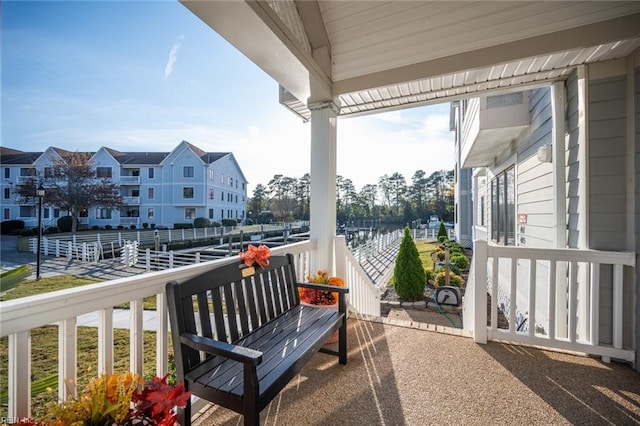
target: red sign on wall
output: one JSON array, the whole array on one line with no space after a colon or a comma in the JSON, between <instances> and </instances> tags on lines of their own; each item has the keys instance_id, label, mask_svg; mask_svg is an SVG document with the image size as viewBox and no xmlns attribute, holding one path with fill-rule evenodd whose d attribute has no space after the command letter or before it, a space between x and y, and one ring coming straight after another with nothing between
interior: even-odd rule
<instances>
[{"instance_id":1,"label":"red sign on wall","mask_svg":"<svg viewBox=\"0 0 640 426\"><path fill-rule=\"evenodd\" d=\"M518 223L521 224L527 224L527 214L518 214Z\"/></svg>"}]
</instances>

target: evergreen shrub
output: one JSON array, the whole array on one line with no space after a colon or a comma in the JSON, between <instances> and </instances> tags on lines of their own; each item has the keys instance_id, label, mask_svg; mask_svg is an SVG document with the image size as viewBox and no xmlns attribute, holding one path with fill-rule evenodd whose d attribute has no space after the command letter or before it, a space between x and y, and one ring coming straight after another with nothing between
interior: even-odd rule
<instances>
[{"instance_id":1,"label":"evergreen shrub","mask_svg":"<svg viewBox=\"0 0 640 426\"><path fill-rule=\"evenodd\" d=\"M438 233L438 240L442 243L443 243L448 240L448 233L445 226L443 221L441 221Z\"/></svg>"},{"instance_id":2,"label":"evergreen shrub","mask_svg":"<svg viewBox=\"0 0 640 426\"><path fill-rule=\"evenodd\" d=\"M0 223L0 233L5 234L10 234L14 233L14 232L25 228L25 224L24 221L20 220L8 220Z\"/></svg>"},{"instance_id":3,"label":"evergreen shrub","mask_svg":"<svg viewBox=\"0 0 640 426\"><path fill-rule=\"evenodd\" d=\"M396 260L394 271L394 285L396 294L402 299L411 300L420 300L424 297L424 293L426 285L425 272L422 265L417 248L411 236L409 228L405 226L404 234Z\"/></svg>"},{"instance_id":4,"label":"evergreen shrub","mask_svg":"<svg viewBox=\"0 0 640 426\"><path fill-rule=\"evenodd\" d=\"M458 267L463 270L470 268L469 267L469 261L468 259L465 255L456 253L450 257L450 261L454 263Z\"/></svg>"},{"instance_id":5,"label":"evergreen shrub","mask_svg":"<svg viewBox=\"0 0 640 426\"><path fill-rule=\"evenodd\" d=\"M57 226L61 233L62 232L71 232L72 229L73 219L71 216L61 216L57 221Z\"/></svg>"},{"instance_id":6,"label":"evergreen shrub","mask_svg":"<svg viewBox=\"0 0 640 426\"><path fill-rule=\"evenodd\" d=\"M211 221L207 218L203 217L199 217L194 220L194 227L197 228L203 228L210 227L211 225Z\"/></svg>"},{"instance_id":7,"label":"evergreen shrub","mask_svg":"<svg viewBox=\"0 0 640 426\"><path fill-rule=\"evenodd\" d=\"M193 224L191 223L174 223L173 228L174 229L189 229L193 228Z\"/></svg>"},{"instance_id":8,"label":"evergreen shrub","mask_svg":"<svg viewBox=\"0 0 640 426\"><path fill-rule=\"evenodd\" d=\"M451 272L450 275L450 281L449 286L463 287L464 282L463 278L459 275L455 273ZM446 282L446 273L443 271L437 273L435 277L434 282L435 287L440 287L446 285L445 280Z\"/></svg>"},{"instance_id":9,"label":"evergreen shrub","mask_svg":"<svg viewBox=\"0 0 640 426\"><path fill-rule=\"evenodd\" d=\"M237 226L237 220L235 219L222 219L222 225L225 226Z\"/></svg>"}]
</instances>

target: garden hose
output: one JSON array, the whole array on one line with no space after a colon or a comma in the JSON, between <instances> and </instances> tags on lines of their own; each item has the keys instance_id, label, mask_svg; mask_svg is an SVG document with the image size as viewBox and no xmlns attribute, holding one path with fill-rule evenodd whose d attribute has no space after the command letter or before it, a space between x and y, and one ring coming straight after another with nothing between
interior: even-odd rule
<instances>
[{"instance_id":1,"label":"garden hose","mask_svg":"<svg viewBox=\"0 0 640 426\"><path fill-rule=\"evenodd\" d=\"M434 301L437 308L440 313L447 318L454 328L458 329L462 329L462 325L457 325L442 309L438 303L437 298L437 293L434 298ZM448 293L445 297L444 302L449 297Z\"/></svg>"}]
</instances>

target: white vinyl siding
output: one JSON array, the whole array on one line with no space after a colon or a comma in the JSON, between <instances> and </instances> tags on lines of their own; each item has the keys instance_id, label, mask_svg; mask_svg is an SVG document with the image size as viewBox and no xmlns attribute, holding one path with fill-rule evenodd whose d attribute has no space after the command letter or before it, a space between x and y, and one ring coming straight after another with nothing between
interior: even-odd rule
<instances>
[{"instance_id":1,"label":"white vinyl siding","mask_svg":"<svg viewBox=\"0 0 640 426\"><path fill-rule=\"evenodd\" d=\"M589 81L589 107L588 112L589 134L589 248L600 250L623 250L626 245L626 122L626 77L623 75ZM601 343L611 343L612 337L610 332L612 323L612 271L610 267L601 267L600 314L600 323L599 334ZM627 339L631 339L631 333L627 331ZM625 329L631 330L631 325Z\"/></svg>"},{"instance_id":2,"label":"white vinyl siding","mask_svg":"<svg viewBox=\"0 0 640 426\"><path fill-rule=\"evenodd\" d=\"M552 163L541 162L537 156L537 152L540 147L552 144L552 120L551 111L550 88L532 90L530 100L530 115L531 123L529 132L525 132L526 142L521 145L521 149L518 155L517 180L517 215L526 215L526 224L517 224L518 246L545 248L553 247L553 227L554 195L552 171Z\"/></svg>"}]
</instances>

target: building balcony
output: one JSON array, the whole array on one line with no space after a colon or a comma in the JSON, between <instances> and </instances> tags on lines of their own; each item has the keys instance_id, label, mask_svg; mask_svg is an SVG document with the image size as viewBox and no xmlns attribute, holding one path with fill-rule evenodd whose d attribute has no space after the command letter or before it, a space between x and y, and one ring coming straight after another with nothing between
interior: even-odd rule
<instances>
[{"instance_id":1,"label":"building balcony","mask_svg":"<svg viewBox=\"0 0 640 426\"><path fill-rule=\"evenodd\" d=\"M347 247L343 237L335 237L336 274L344 277L350 289L349 349L347 366L338 365L336 358L319 352L281 394L261 412L265 424L330 424L338 421L343 424L439 424L445 421L454 424L530 423L532 416L542 424L581 423L597 420L621 425L640 420L640 385L639 374L623 363L605 363L613 359L634 363L634 352L625 346L623 313L628 306L621 296L631 283L624 280L622 270L635 266L635 253L498 247L477 241L465 296L462 329L424 322L419 311L403 310L400 318L380 318L380 297ZM130 328L129 371L143 373L143 330L155 330L155 375L166 374L170 352L164 285L171 280L182 282L215 266L238 261L237 257L230 257L163 271L136 274L129 277L0 303L2 314L1 336L8 336L6 369L9 387L8 416L28 417L30 413L30 355L43 349L31 346L31 330L50 324L58 324L58 398L67 398L65 381L77 377L77 329L91 313L98 331L96 372L114 372L114 329L120 327L114 307L129 302L124 328ZM517 309L539 312L536 305L542 294L538 286L527 286L519 277L536 277L540 261L553 271L568 264L567 303L554 295L544 315L531 314L531 324L553 318L544 332L534 327L517 327ZM616 304L608 332L613 342L601 335L607 327L589 327L598 323L599 285L609 279L598 271L599 265L607 265L613 271L611 300ZM487 291L495 301L501 284L487 287L487 283L501 283L504 276L513 301L520 292L515 283L524 283L530 299L510 305L505 313L509 325L499 326L495 303L487 313ZM194 400L194 413L199 425L237 424L243 420L234 412ZM307 276L317 243L306 241L272 249L273 254L293 253L299 277ZM586 265L590 291L585 296L577 285L580 274L574 277L572 264ZM143 309L143 299L154 297L157 303L152 318ZM575 353L597 355L604 360L582 356Z\"/></svg>"},{"instance_id":2,"label":"building balcony","mask_svg":"<svg viewBox=\"0 0 640 426\"><path fill-rule=\"evenodd\" d=\"M464 168L491 166L498 155L507 149L522 131L530 125L529 110L529 91L496 96L488 96L480 98L473 98L468 101L467 106L463 120L461 148L461 161Z\"/></svg>"},{"instance_id":3,"label":"building balcony","mask_svg":"<svg viewBox=\"0 0 640 426\"><path fill-rule=\"evenodd\" d=\"M139 185L141 181L140 176L122 176L121 174L120 178L120 182L119 180L120 185Z\"/></svg>"},{"instance_id":4,"label":"building balcony","mask_svg":"<svg viewBox=\"0 0 640 426\"><path fill-rule=\"evenodd\" d=\"M122 202L126 205L140 205L141 199L139 196L123 196L122 198Z\"/></svg>"}]
</instances>

